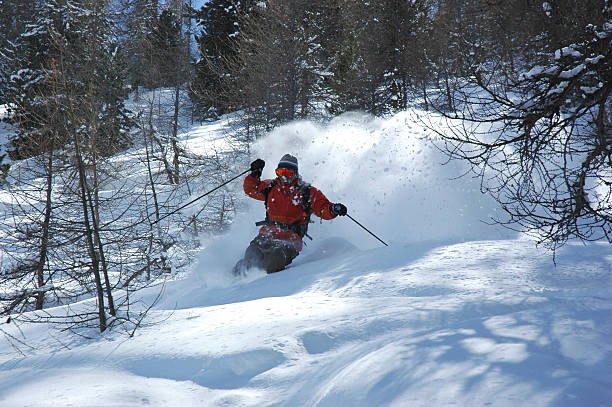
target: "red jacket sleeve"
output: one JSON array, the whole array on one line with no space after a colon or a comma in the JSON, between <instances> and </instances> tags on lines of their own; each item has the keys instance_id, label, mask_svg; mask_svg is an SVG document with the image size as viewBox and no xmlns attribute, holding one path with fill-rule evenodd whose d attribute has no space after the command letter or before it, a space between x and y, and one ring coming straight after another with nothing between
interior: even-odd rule
<instances>
[{"instance_id":1,"label":"red jacket sleeve","mask_svg":"<svg viewBox=\"0 0 612 407\"><path fill-rule=\"evenodd\" d=\"M324 194L315 187L311 187L310 192L311 209L314 214L323 219L328 220L332 219L336 217L336 215L332 214L330 210L331 202L326 198Z\"/></svg>"},{"instance_id":2,"label":"red jacket sleeve","mask_svg":"<svg viewBox=\"0 0 612 407\"><path fill-rule=\"evenodd\" d=\"M273 180L260 180L249 174L245 179L243 185L244 192L249 196L253 198L258 200L265 201L265 196L262 192L271 182Z\"/></svg>"}]
</instances>

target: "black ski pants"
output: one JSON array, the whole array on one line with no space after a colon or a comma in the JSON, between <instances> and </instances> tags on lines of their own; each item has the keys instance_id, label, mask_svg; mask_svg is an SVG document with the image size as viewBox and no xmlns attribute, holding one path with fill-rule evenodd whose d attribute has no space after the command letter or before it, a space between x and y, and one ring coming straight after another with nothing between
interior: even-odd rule
<instances>
[{"instance_id":1,"label":"black ski pants","mask_svg":"<svg viewBox=\"0 0 612 407\"><path fill-rule=\"evenodd\" d=\"M245 251L244 258L239 261L234 268L234 274L245 274L250 268L262 268L269 274L283 270L286 266L290 264L299 253L292 244L258 235L250 243Z\"/></svg>"}]
</instances>

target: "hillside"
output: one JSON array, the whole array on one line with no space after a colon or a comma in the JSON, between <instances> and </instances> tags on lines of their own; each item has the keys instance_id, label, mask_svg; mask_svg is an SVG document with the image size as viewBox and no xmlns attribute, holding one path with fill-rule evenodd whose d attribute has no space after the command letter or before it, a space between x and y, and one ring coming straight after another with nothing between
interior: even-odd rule
<instances>
[{"instance_id":1,"label":"hillside","mask_svg":"<svg viewBox=\"0 0 612 407\"><path fill-rule=\"evenodd\" d=\"M441 165L443 158L430 144L427 133L408 111L383 120L357 114L343 115L324 126L302 121L278 128L254 146L253 155L267 160L264 177L270 177L277 160L286 152L294 152L300 160L300 171L305 180L320 188L332 201L345 203L352 215L391 245L384 247L347 218L314 223L309 231L314 239L287 270L270 276L258 271L238 280L228 272L256 232L255 221L263 218L263 204L244 198L243 209L227 234L202 238L200 258L185 275L164 285L162 297L133 338L115 330L89 340L40 325L24 325L19 333L8 324L0 325L2 330L27 339L19 354L6 340L0 340L0 407L51 406L184 406L612 406L612 343L612 248L607 244L567 244L553 256L530 239L483 223L497 213L495 204L479 192L478 180L456 177L466 170L457 164ZM194 128L182 136L184 143L197 150L218 139L218 122ZM144 300L154 300L162 287L153 287L141 293Z\"/></svg>"}]
</instances>

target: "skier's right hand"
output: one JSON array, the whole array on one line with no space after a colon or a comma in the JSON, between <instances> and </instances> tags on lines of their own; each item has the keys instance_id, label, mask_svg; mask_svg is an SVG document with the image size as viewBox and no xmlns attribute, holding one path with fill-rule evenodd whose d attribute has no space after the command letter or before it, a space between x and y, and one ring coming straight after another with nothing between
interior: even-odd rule
<instances>
[{"instance_id":1,"label":"skier's right hand","mask_svg":"<svg viewBox=\"0 0 612 407\"><path fill-rule=\"evenodd\" d=\"M258 179L261 177L263 169L265 165L265 161L261 159L258 158L250 164L251 175Z\"/></svg>"}]
</instances>

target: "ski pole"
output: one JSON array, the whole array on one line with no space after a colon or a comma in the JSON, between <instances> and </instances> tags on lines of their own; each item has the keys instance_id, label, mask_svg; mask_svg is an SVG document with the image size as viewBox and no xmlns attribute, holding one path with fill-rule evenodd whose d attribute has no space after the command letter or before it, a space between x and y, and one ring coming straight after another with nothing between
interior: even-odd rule
<instances>
[{"instance_id":1,"label":"ski pole","mask_svg":"<svg viewBox=\"0 0 612 407\"><path fill-rule=\"evenodd\" d=\"M351 216L347 214L346 216L349 218L362 228L369 233L379 241L382 243L386 246L388 246L388 244L386 243L369 230L352 217Z\"/></svg>"},{"instance_id":2,"label":"ski pole","mask_svg":"<svg viewBox=\"0 0 612 407\"><path fill-rule=\"evenodd\" d=\"M231 179L225 182L211 190L192 200L178 208L154 221L152 224L155 224L160 221L177 212L195 202L210 194L242 176L252 170L249 168Z\"/></svg>"}]
</instances>

